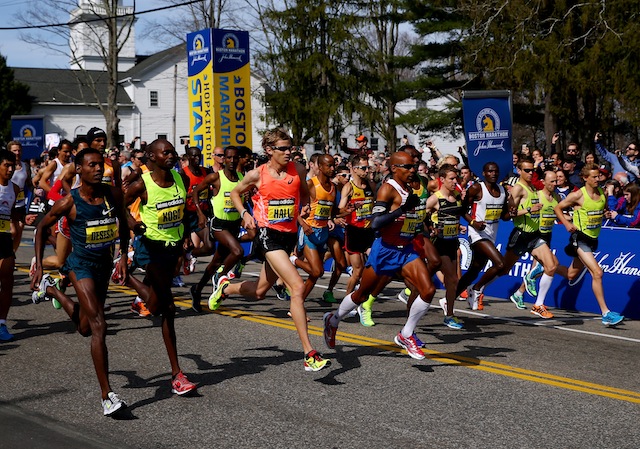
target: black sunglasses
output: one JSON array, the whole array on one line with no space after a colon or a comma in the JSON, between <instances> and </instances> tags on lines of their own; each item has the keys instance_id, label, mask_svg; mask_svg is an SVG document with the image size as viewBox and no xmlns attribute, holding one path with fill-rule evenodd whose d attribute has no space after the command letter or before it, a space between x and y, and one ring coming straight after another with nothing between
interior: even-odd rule
<instances>
[{"instance_id":1,"label":"black sunglasses","mask_svg":"<svg viewBox=\"0 0 640 449\"><path fill-rule=\"evenodd\" d=\"M531 173L535 170L532 168L526 168L528 169L523 169L521 170L527 173Z\"/></svg>"},{"instance_id":2,"label":"black sunglasses","mask_svg":"<svg viewBox=\"0 0 640 449\"><path fill-rule=\"evenodd\" d=\"M417 170L418 168L418 164L393 164L394 167L402 168L408 170L412 169L413 168Z\"/></svg>"},{"instance_id":3,"label":"black sunglasses","mask_svg":"<svg viewBox=\"0 0 640 449\"><path fill-rule=\"evenodd\" d=\"M271 146L272 149L275 150L283 152L285 152L293 149L293 146Z\"/></svg>"}]
</instances>

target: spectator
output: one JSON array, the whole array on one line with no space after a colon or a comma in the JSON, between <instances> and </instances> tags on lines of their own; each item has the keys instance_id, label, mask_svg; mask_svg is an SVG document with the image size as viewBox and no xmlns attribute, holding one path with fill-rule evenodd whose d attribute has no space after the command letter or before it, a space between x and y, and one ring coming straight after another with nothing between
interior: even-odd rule
<instances>
[{"instance_id":1,"label":"spectator","mask_svg":"<svg viewBox=\"0 0 640 449\"><path fill-rule=\"evenodd\" d=\"M581 159L581 152L576 142L570 142L567 146L565 153L565 160L572 158L575 160L576 164L575 170L579 174L582 168L585 164ZM583 183L581 179L581 186Z\"/></svg>"},{"instance_id":2,"label":"spectator","mask_svg":"<svg viewBox=\"0 0 640 449\"><path fill-rule=\"evenodd\" d=\"M584 184L582 177L580 175L580 171L577 167L577 160L573 157L568 156L565 160L563 164L563 170L567 173L568 180L571 184L577 187L582 187Z\"/></svg>"},{"instance_id":3,"label":"spectator","mask_svg":"<svg viewBox=\"0 0 640 449\"><path fill-rule=\"evenodd\" d=\"M584 159L586 164L592 164L599 165L598 159L595 152L591 151L588 151Z\"/></svg>"},{"instance_id":4,"label":"spectator","mask_svg":"<svg viewBox=\"0 0 640 449\"><path fill-rule=\"evenodd\" d=\"M599 185L603 188L608 180L611 179L611 174L610 170L608 166L604 164L603 164L599 166L599 171L600 175L599 180Z\"/></svg>"},{"instance_id":5,"label":"spectator","mask_svg":"<svg viewBox=\"0 0 640 449\"><path fill-rule=\"evenodd\" d=\"M605 148L602 142L602 137L601 133L596 133L594 140L597 152L602 159L610 163L612 168L612 173L627 172L629 181L634 182L638 177L638 170L640 166L639 152L634 142L629 143L622 154L619 150L615 154Z\"/></svg>"},{"instance_id":6,"label":"spectator","mask_svg":"<svg viewBox=\"0 0 640 449\"><path fill-rule=\"evenodd\" d=\"M622 187L626 186L630 182L626 172L622 171L624 172L619 172L614 175L613 179L619 182Z\"/></svg>"},{"instance_id":7,"label":"spectator","mask_svg":"<svg viewBox=\"0 0 640 449\"><path fill-rule=\"evenodd\" d=\"M624 227L637 227L640 222L640 187L632 183L624 187L622 198L616 199L614 192L614 186L611 184L607 186L607 201L609 210L605 213L606 217L612 221L615 226Z\"/></svg>"},{"instance_id":8,"label":"spectator","mask_svg":"<svg viewBox=\"0 0 640 449\"><path fill-rule=\"evenodd\" d=\"M555 191L559 196L562 201L571 193L579 189L570 183L568 174L563 170L556 171L557 179L557 185Z\"/></svg>"}]
</instances>

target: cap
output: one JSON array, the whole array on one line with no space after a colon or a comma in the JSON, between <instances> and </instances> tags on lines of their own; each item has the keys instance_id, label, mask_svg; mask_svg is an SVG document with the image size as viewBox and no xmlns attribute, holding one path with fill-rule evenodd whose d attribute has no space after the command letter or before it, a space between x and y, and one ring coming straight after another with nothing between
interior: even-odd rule
<instances>
[{"instance_id":1,"label":"cap","mask_svg":"<svg viewBox=\"0 0 640 449\"><path fill-rule=\"evenodd\" d=\"M99 128L95 127L93 127L88 131L87 136L87 140L91 145L91 142L97 138L101 137L106 139L107 137L105 131Z\"/></svg>"},{"instance_id":2,"label":"cap","mask_svg":"<svg viewBox=\"0 0 640 449\"><path fill-rule=\"evenodd\" d=\"M577 162L575 158L571 157L566 157L564 160L565 163L575 163Z\"/></svg>"},{"instance_id":3,"label":"cap","mask_svg":"<svg viewBox=\"0 0 640 449\"><path fill-rule=\"evenodd\" d=\"M356 139L357 142L361 142L368 141L367 137L363 135L359 135Z\"/></svg>"},{"instance_id":4,"label":"cap","mask_svg":"<svg viewBox=\"0 0 640 449\"><path fill-rule=\"evenodd\" d=\"M599 172L605 175L605 176L609 176L610 172L607 166L606 165L602 165L600 166L599 167Z\"/></svg>"}]
</instances>

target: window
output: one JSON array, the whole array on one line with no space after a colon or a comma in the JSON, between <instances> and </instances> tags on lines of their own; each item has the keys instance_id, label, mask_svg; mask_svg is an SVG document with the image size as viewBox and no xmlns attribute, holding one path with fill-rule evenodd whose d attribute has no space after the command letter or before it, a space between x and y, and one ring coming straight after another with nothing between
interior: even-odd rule
<instances>
[{"instance_id":1,"label":"window","mask_svg":"<svg viewBox=\"0 0 640 449\"><path fill-rule=\"evenodd\" d=\"M149 106L152 107L158 107L159 105L159 95L158 91L154 90L150 90L152 91L149 91Z\"/></svg>"},{"instance_id":2,"label":"window","mask_svg":"<svg viewBox=\"0 0 640 449\"><path fill-rule=\"evenodd\" d=\"M167 134L156 134L157 138L158 139L162 139L167 140Z\"/></svg>"}]
</instances>

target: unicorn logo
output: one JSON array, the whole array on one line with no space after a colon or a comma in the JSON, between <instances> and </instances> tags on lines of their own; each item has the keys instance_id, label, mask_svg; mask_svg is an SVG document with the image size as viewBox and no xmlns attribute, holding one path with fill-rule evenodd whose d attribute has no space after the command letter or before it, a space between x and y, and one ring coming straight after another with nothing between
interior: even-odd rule
<instances>
[{"instance_id":1,"label":"unicorn logo","mask_svg":"<svg viewBox=\"0 0 640 449\"><path fill-rule=\"evenodd\" d=\"M490 116L486 115L482 118L482 131L487 132L491 132L495 130L494 123L494 122Z\"/></svg>"}]
</instances>

